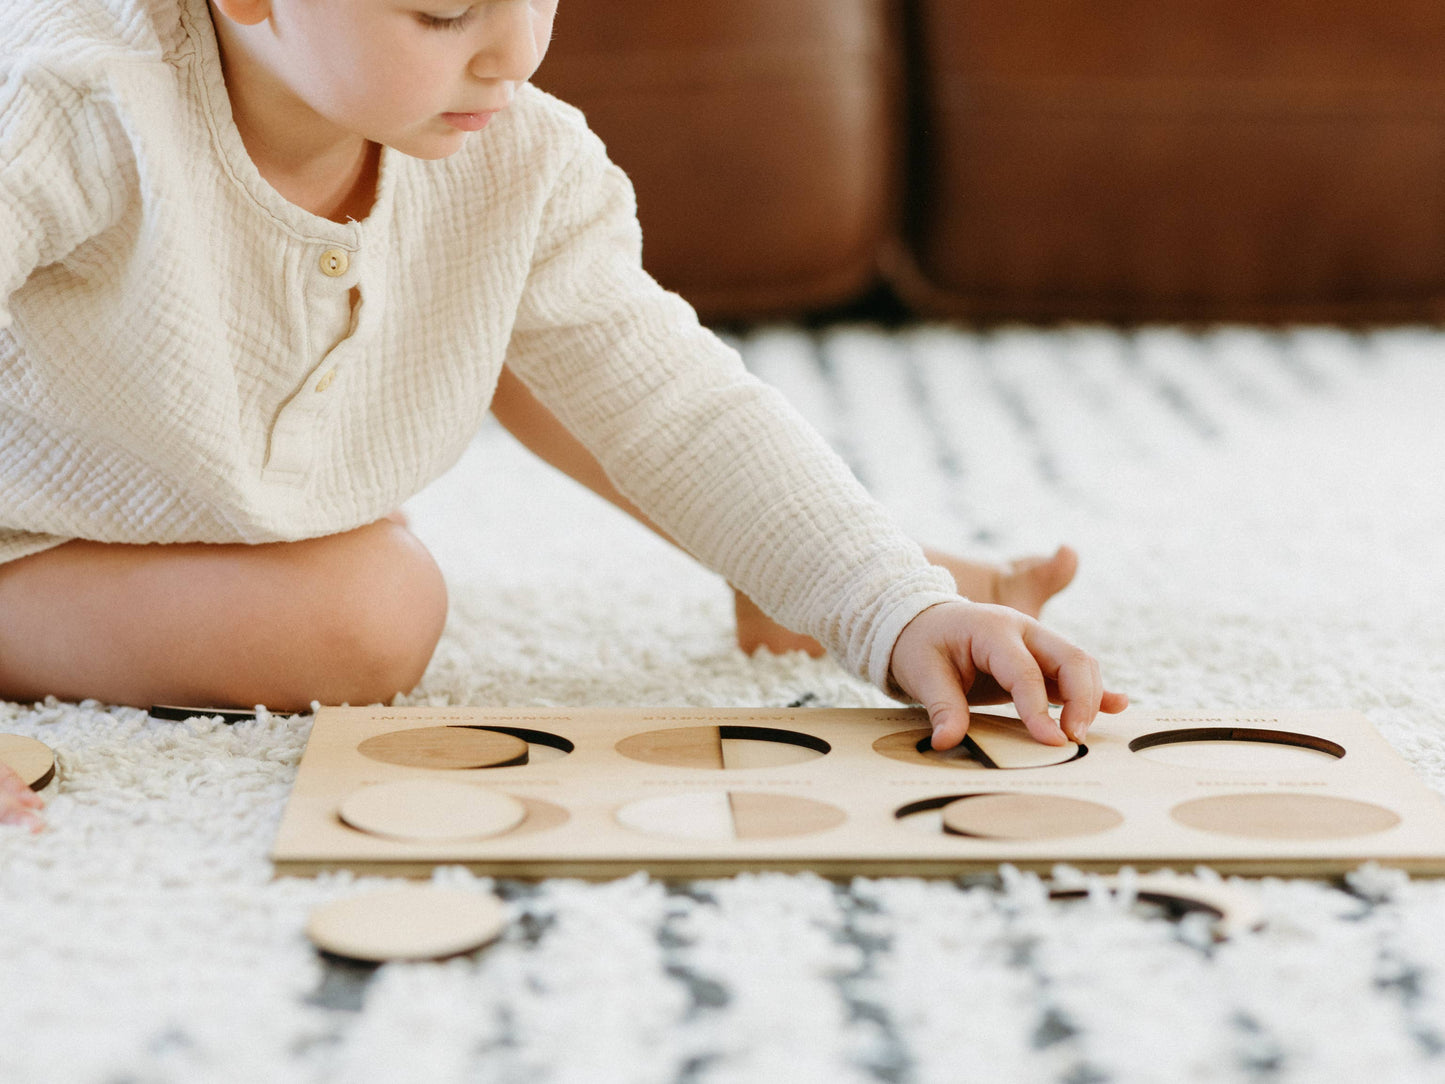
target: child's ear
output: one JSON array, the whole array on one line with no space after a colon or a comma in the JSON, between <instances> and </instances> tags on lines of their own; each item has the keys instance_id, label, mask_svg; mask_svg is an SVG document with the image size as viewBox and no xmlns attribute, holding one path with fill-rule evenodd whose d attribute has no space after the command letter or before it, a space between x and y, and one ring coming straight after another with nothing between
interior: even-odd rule
<instances>
[{"instance_id":1,"label":"child's ear","mask_svg":"<svg viewBox=\"0 0 1445 1084\"><path fill-rule=\"evenodd\" d=\"M271 14L271 0L212 0L212 6L231 21L241 25L256 25L266 20Z\"/></svg>"}]
</instances>

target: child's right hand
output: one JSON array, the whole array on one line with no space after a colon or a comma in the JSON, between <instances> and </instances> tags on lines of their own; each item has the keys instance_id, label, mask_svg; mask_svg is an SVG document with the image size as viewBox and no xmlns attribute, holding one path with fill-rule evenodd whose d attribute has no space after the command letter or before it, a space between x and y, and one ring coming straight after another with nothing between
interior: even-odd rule
<instances>
[{"instance_id":1,"label":"child's right hand","mask_svg":"<svg viewBox=\"0 0 1445 1084\"><path fill-rule=\"evenodd\" d=\"M917 615L898 637L892 655L893 682L927 709L933 730L932 747L940 751L958 746L967 730L970 704L1012 699L1025 726L1036 740L1051 745L1082 741L1097 712L1118 713L1128 706L1127 696L1105 689L1095 659L1018 610L962 600L934 606ZM1058 723L1048 710L1051 702L1064 706Z\"/></svg>"},{"instance_id":2,"label":"child's right hand","mask_svg":"<svg viewBox=\"0 0 1445 1084\"><path fill-rule=\"evenodd\" d=\"M35 792L8 766L0 763L0 824L12 824L29 827L34 833L40 831L44 823L40 813L44 803L40 796Z\"/></svg>"}]
</instances>

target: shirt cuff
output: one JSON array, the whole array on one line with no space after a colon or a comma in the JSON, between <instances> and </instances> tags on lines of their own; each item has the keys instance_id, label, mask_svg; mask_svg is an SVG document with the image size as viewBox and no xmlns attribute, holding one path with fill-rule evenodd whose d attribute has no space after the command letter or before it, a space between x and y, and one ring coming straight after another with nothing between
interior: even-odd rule
<instances>
[{"instance_id":1,"label":"shirt cuff","mask_svg":"<svg viewBox=\"0 0 1445 1084\"><path fill-rule=\"evenodd\" d=\"M891 657L898 638L909 623L925 610L943 603L965 601L958 593L935 590L920 590L906 595L891 607L878 621L864 677L892 698L905 702L912 702L912 698L893 681L891 671Z\"/></svg>"}]
</instances>

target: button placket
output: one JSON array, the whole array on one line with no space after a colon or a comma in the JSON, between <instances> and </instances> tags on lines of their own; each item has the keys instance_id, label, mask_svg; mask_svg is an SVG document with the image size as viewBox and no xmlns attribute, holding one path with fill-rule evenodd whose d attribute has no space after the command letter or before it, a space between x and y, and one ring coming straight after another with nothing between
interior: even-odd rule
<instances>
[{"instance_id":1,"label":"button placket","mask_svg":"<svg viewBox=\"0 0 1445 1084\"><path fill-rule=\"evenodd\" d=\"M343 248L333 246L324 250L318 258L317 265L322 274L333 279L347 278L347 282L337 283L339 287L348 290L348 330L346 335L322 355L308 382L315 394L325 394L338 377L338 355L346 337L355 331L355 306L359 303L350 293L357 289L358 274L351 274L353 267L353 257Z\"/></svg>"},{"instance_id":2,"label":"button placket","mask_svg":"<svg viewBox=\"0 0 1445 1084\"><path fill-rule=\"evenodd\" d=\"M302 256L313 277L310 286L302 285L303 292L313 299L306 305L346 303L347 315L344 325L337 325L338 340L318 326L319 338L312 338L312 349L322 348L315 366L295 393L281 408L272 427L262 476L269 481L293 486L302 485L310 472L319 430L334 407L336 393L326 394L335 385L347 347L348 338L355 333L355 301L350 291L358 287L360 267L354 254L335 244Z\"/></svg>"}]
</instances>

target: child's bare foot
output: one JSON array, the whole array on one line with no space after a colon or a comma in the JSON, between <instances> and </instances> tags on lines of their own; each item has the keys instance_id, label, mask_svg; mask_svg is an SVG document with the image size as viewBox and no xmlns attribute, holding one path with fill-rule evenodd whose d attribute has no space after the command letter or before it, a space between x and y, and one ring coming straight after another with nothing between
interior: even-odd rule
<instances>
[{"instance_id":1,"label":"child's bare foot","mask_svg":"<svg viewBox=\"0 0 1445 1084\"><path fill-rule=\"evenodd\" d=\"M1037 618L1046 602L1070 584L1077 571L1078 555L1071 547L1061 545L1052 556L1020 558L1002 566L977 563L938 551L924 549L929 561L946 569L952 574L960 594L972 601L1007 606Z\"/></svg>"},{"instance_id":2,"label":"child's bare foot","mask_svg":"<svg viewBox=\"0 0 1445 1084\"><path fill-rule=\"evenodd\" d=\"M946 569L952 574L960 594L971 601L1009 606L1033 617L1038 617L1045 603L1070 583L1077 572L1078 555L1071 547L1061 546L1052 556L1022 558L1001 566L971 561L935 550L924 550L930 562ZM764 614L747 595L734 591L738 646L748 655L761 647L775 653L803 651L814 657L824 655L824 649L816 640L785 628Z\"/></svg>"},{"instance_id":3,"label":"child's bare foot","mask_svg":"<svg viewBox=\"0 0 1445 1084\"><path fill-rule=\"evenodd\" d=\"M29 827L33 831L39 831L44 825L39 811L43 808L43 801L15 772L5 765L0 764L0 824L12 824Z\"/></svg>"}]
</instances>

